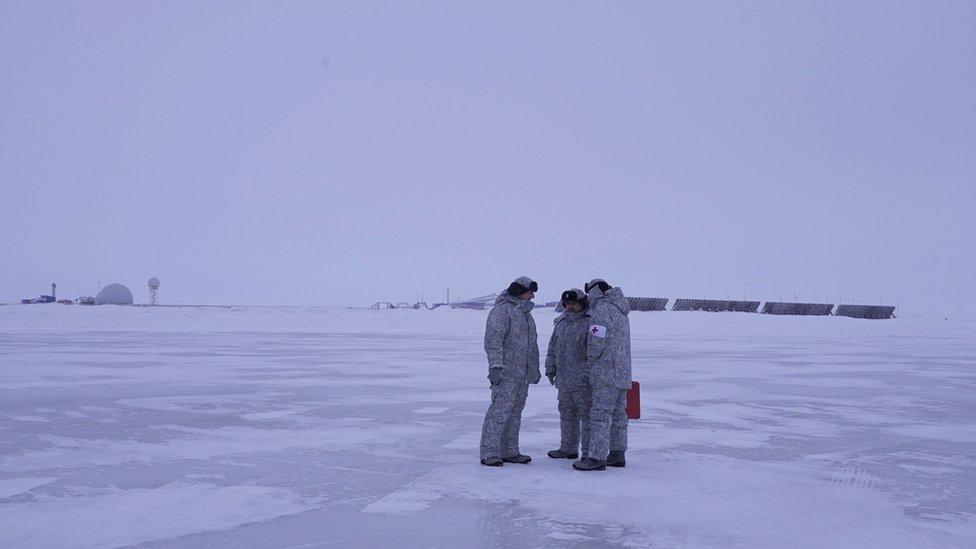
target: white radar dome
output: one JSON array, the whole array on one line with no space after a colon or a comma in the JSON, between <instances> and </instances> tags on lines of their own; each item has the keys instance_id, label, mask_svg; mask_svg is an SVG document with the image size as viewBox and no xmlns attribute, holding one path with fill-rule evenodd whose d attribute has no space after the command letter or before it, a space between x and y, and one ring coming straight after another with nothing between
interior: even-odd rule
<instances>
[{"instance_id":1,"label":"white radar dome","mask_svg":"<svg viewBox=\"0 0 976 549\"><path fill-rule=\"evenodd\" d=\"M124 285L117 283L113 283L102 288L95 298L95 303L98 305L110 304L119 305L129 305L133 304L133 296L130 290Z\"/></svg>"}]
</instances>

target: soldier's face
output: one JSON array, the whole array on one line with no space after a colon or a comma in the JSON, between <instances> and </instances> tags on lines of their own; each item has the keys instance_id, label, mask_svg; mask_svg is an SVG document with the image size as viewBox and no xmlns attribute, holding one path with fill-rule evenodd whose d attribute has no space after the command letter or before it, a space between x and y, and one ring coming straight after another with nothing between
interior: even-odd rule
<instances>
[{"instance_id":1,"label":"soldier's face","mask_svg":"<svg viewBox=\"0 0 976 549\"><path fill-rule=\"evenodd\" d=\"M583 309L582 305L578 302L566 302L565 306L566 310L572 312L577 313L582 311Z\"/></svg>"},{"instance_id":2,"label":"soldier's face","mask_svg":"<svg viewBox=\"0 0 976 549\"><path fill-rule=\"evenodd\" d=\"M533 291L528 291L518 296L519 299L528 300L533 299L535 295Z\"/></svg>"}]
</instances>

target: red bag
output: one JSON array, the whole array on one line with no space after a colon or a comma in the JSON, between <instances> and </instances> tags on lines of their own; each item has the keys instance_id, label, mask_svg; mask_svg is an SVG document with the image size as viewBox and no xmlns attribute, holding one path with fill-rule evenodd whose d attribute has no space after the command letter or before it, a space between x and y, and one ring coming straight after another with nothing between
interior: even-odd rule
<instances>
[{"instance_id":1,"label":"red bag","mask_svg":"<svg viewBox=\"0 0 976 549\"><path fill-rule=\"evenodd\" d=\"M631 387L627 392L626 412L627 412L628 419L640 419L640 385L638 381L633 381Z\"/></svg>"}]
</instances>

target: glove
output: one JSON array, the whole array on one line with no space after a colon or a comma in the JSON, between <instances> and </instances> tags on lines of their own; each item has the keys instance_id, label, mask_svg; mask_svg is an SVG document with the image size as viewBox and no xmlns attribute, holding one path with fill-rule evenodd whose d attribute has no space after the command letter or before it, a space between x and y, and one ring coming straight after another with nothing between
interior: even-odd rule
<instances>
[{"instance_id":1,"label":"glove","mask_svg":"<svg viewBox=\"0 0 976 549\"><path fill-rule=\"evenodd\" d=\"M489 368L488 378L491 385L495 385L501 382L502 374L502 368Z\"/></svg>"},{"instance_id":2,"label":"glove","mask_svg":"<svg viewBox=\"0 0 976 549\"><path fill-rule=\"evenodd\" d=\"M550 373L552 374L547 374L547 378L549 379L550 384L554 386L555 384L554 382L556 375L555 373Z\"/></svg>"}]
</instances>

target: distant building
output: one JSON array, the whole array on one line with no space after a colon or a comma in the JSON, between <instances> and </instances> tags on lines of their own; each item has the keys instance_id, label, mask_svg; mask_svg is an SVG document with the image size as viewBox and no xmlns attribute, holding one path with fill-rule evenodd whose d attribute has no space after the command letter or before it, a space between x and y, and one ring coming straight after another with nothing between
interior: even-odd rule
<instances>
[{"instance_id":1,"label":"distant building","mask_svg":"<svg viewBox=\"0 0 976 549\"><path fill-rule=\"evenodd\" d=\"M110 304L115 305L133 305L133 296L130 290L124 285L117 283L112 283L101 289L95 297L95 304L100 305Z\"/></svg>"},{"instance_id":2,"label":"distant building","mask_svg":"<svg viewBox=\"0 0 976 549\"><path fill-rule=\"evenodd\" d=\"M454 302L450 304L451 307L457 309L469 309L482 310L487 308L494 304L499 294L490 294L487 295L465 300Z\"/></svg>"},{"instance_id":3,"label":"distant building","mask_svg":"<svg viewBox=\"0 0 976 549\"><path fill-rule=\"evenodd\" d=\"M51 295L43 295L38 298L27 298L21 300L21 304L29 304L50 303L54 303L56 300L56 284L52 282L51 287Z\"/></svg>"}]
</instances>

